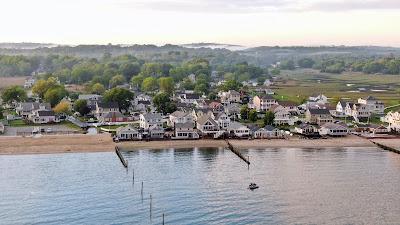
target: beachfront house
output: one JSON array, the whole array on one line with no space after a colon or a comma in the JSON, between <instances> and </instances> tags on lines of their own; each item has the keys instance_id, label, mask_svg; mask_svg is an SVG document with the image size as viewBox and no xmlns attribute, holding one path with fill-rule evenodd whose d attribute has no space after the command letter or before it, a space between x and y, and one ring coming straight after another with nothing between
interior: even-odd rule
<instances>
[{"instance_id":1,"label":"beachfront house","mask_svg":"<svg viewBox=\"0 0 400 225\"><path fill-rule=\"evenodd\" d=\"M294 125L294 123L291 119L291 113L285 109L281 109L279 110L275 110L274 115L275 115L274 120L274 124L277 125L284 125L286 124L290 125Z\"/></svg>"},{"instance_id":2,"label":"beachfront house","mask_svg":"<svg viewBox=\"0 0 400 225\"><path fill-rule=\"evenodd\" d=\"M164 137L165 132L163 128L155 124L153 125L148 129L150 137L149 135L149 137L152 139L163 139Z\"/></svg>"},{"instance_id":3,"label":"beachfront house","mask_svg":"<svg viewBox=\"0 0 400 225\"><path fill-rule=\"evenodd\" d=\"M326 123L320 126L319 133L320 135L324 136L328 135L329 136L344 136L348 135L349 131L349 129L344 125L337 123Z\"/></svg>"},{"instance_id":4,"label":"beachfront house","mask_svg":"<svg viewBox=\"0 0 400 225\"><path fill-rule=\"evenodd\" d=\"M270 95L265 95L263 96L255 96L252 101L252 105L257 111L258 112L264 112L270 110L272 106L277 105L278 105L278 103L274 97Z\"/></svg>"},{"instance_id":5,"label":"beachfront house","mask_svg":"<svg viewBox=\"0 0 400 225\"><path fill-rule=\"evenodd\" d=\"M315 136L319 135L319 133L318 129L315 125L304 123L301 124L295 127L294 132L306 136Z\"/></svg>"},{"instance_id":6,"label":"beachfront house","mask_svg":"<svg viewBox=\"0 0 400 225\"><path fill-rule=\"evenodd\" d=\"M209 109L206 108L202 109L193 109L192 111L192 115L195 121L199 120L197 119L205 115L207 115L213 117L214 115L214 113Z\"/></svg>"},{"instance_id":7,"label":"beachfront house","mask_svg":"<svg viewBox=\"0 0 400 225\"><path fill-rule=\"evenodd\" d=\"M135 128L131 125L127 125L127 126L120 127L116 129L116 135L119 140L141 140L142 138L142 136L140 132Z\"/></svg>"},{"instance_id":8,"label":"beachfront house","mask_svg":"<svg viewBox=\"0 0 400 225\"><path fill-rule=\"evenodd\" d=\"M391 110L383 119L383 121L389 124L388 127L389 130L392 131L396 132L400 132L400 111L392 112Z\"/></svg>"},{"instance_id":9,"label":"beachfront house","mask_svg":"<svg viewBox=\"0 0 400 225\"><path fill-rule=\"evenodd\" d=\"M193 123L191 122L186 122L184 123L177 123L175 124L175 128L174 137L171 138L173 139L198 139L199 137L198 133L193 129Z\"/></svg>"},{"instance_id":10,"label":"beachfront house","mask_svg":"<svg viewBox=\"0 0 400 225\"><path fill-rule=\"evenodd\" d=\"M256 139L264 139L279 138L283 138L283 132L277 128L274 127L270 125L268 125L264 127L259 129L254 132L253 137Z\"/></svg>"},{"instance_id":11,"label":"beachfront house","mask_svg":"<svg viewBox=\"0 0 400 225\"><path fill-rule=\"evenodd\" d=\"M194 120L193 116L190 112L176 111L169 115L169 118L167 122L167 125L173 127L175 124L180 123L192 123L192 128L194 125Z\"/></svg>"},{"instance_id":12,"label":"beachfront house","mask_svg":"<svg viewBox=\"0 0 400 225\"><path fill-rule=\"evenodd\" d=\"M219 131L219 126L217 122L211 116L207 114L205 114L197 119L196 128L204 135L213 135Z\"/></svg>"},{"instance_id":13,"label":"beachfront house","mask_svg":"<svg viewBox=\"0 0 400 225\"><path fill-rule=\"evenodd\" d=\"M234 121L232 123L231 121L229 125L226 129L227 132L230 136L235 137L243 138L244 137L249 137L250 135L250 129L246 126L238 122Z\"/></svg>"},{"instance_id":14,"label":"beachfront house","mask_svg":"<svg viewBox=\"0 0 400 225\"><path fill-rule=\"evenodd\" d=\"M333 122L333 118L331 115L329 110L327 109L317 109L309 108L306 112L305 117L306 115L306 122L313 124L317 124L319 125L327 123Z\"/></svg>"},{"instance_id":15,"label":"beachfront house","mask_svg":"<svg viewBox=\"0 0 400 225\"><path fill-rule=\"evenodd\" d=\"M381 101L372 96L369 96L365 98L360 98L358 99L358 103L366 106L369 112L373 114L384 114L384 103Z\"/></svg>"},{"instance_id":16,"label":"beachfront house","mask_svg":"<svg viewBox=\"0 0 400 225\"><path fill-rule=\"evenodd\" d=\"M163 127L162 116L160 113L148 113L144 114L140 114L139 118L139 122L140 128L145 129L149 129L150 127L154 127L154 126L162 128Z\"/></svg>"}]
</instances>

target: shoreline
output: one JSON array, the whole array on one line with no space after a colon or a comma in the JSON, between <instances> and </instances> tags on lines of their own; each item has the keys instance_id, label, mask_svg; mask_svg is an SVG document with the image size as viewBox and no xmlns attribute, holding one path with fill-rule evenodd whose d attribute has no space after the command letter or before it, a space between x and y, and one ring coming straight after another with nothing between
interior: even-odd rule
<instances>
[{"instance_id":1,"label":"shoreline","mask_svg":"<svg viewBox=\"0 0 400 225\"><path fill-rule=\"evenodd\" d=\"M86 135L80 134L74 135L53 135L37 137L20 137L0 136L0 155L46 154L69 153L111 152L115 151L115 147L118 146L123 151L171 149L169 148L196 148L227 147L224 140L205 139L193 140L175 140L153 141L135 141L114 143L109 134ZM321 139L300 139L296 138L284 139L265 139L245 140L231 139L230 142L235 148L242 149L291 148L317 149L328 148L363 147L378 147L367 139L355 136L349 136L348 137ZM380 139L374 139L375 142L385 144L390 141L390 145L395 148L400 148L400 138L388 140Z\"/></svg>"}]
</instances>

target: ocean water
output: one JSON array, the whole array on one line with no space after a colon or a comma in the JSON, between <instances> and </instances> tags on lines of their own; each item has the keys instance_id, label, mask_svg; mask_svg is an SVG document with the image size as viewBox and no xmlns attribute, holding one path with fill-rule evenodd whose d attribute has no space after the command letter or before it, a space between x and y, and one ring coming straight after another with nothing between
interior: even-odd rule
<instances>
[{"instance_id":1,"label":"ocean water","mask_svg":"<svg viewBox=\"0 0 400 225\"><path fill-rule=\"evenodd\" d=\"M124 168L115 153L91 153L38 155L0 156L0 224L162 224L162 214L166 224L337 224L400 224L400 155L373 148L350 148L313 150L309 149L270 149L241 151L246 155L250 155L250 168L234 154L228 150L215 148L195 149L142 150L123 154L129 162L129 169ZM255 182L261 187L253 191L247 189L249 182Z\"/></svg>"}]
</instances>

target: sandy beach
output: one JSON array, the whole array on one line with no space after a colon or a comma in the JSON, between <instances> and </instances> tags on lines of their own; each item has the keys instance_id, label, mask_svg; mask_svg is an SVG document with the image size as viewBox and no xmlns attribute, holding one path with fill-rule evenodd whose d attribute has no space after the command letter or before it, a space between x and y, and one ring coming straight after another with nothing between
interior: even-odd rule
<instances>
[{"instance_id":1,"label":"sandy beach","mask_svg":"<svg viewBox=\"0 0 400 225\"><path fill-rule=\"evenodd\" d=\"M119 146L121 150L126 151L146 149L190 148L197 147L226 147L225 141L221 140L204 139L200 140L185 140L145 141L126 142L114 143L109 134L101 134L97 135L58 135L35 137L0 137L0 154L4 155L9 154L43 154L81 152L109 152L114 151L115 146ZM271 140L229 140L234 147L241 149L245 149L252 148L256 149L271 148L321 148L344 147L377 147L372 142L364 138L352 136L341 138L317 139L313 140L293 138L286 140L281 139ZM400 148L400 138L396 139L373 139L377 142Z\"/></svg>"}]
</instances>

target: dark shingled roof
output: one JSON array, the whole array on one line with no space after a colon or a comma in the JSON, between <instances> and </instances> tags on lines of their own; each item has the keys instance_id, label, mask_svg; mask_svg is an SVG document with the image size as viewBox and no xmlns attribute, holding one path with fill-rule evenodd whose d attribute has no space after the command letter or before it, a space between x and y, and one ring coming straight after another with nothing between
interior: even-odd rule
<instances>
[{"instance_id":1,"label":"dark shingled roof","mask_svg":"<svg viewBox=\"0 0 400 225\"><path fill-rule=\"evenodd\" d=\"M119 106L117 102L100 102L102 103L98 103L98 106L101 108L119 108Z\"/></svg>"},{"instance_id":2,"label":"dark shingled roof","mask_svg":"<svg viewBox=\"0 0 400 225\"><path fill-rule=\"evenodd\" d=\"M310 108L309 110L311 114L314 114L323 115L321 114L326 115L330 115L330 113L328 109L316 109Z\"/></svg>"},{"instance_id":3,"label":"dark shingled roof","mask_svg":"<svg viewBox=\"0 0 400 225\"><path fill-rule=\"evenodd\" d=\"M44 111L38 111L38 115L41 116L53 116L56 114L52 111L46 111L48 110Z\"/></svg>"}]
</instances>

